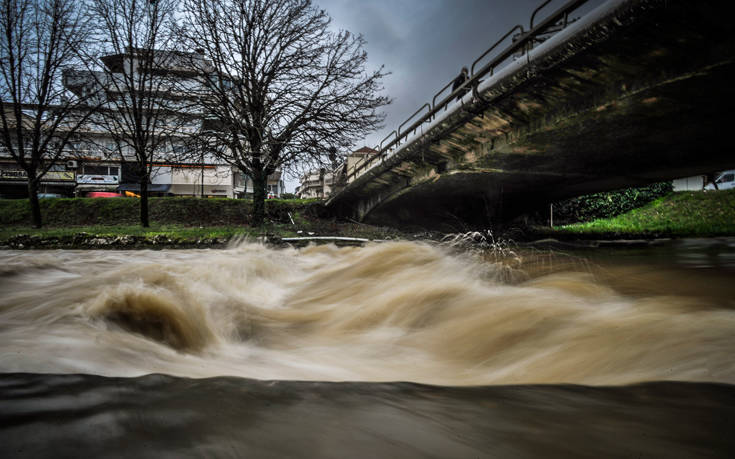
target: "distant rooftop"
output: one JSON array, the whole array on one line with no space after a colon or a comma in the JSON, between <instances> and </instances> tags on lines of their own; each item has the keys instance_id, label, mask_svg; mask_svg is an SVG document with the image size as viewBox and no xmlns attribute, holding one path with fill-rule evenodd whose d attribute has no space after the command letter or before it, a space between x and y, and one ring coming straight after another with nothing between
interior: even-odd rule
<instances>
[{"instance_id":1,"label":"distant rooftop","mask_svg":"<svg viewBox=\"0 0 735 459\"><path fill-rule=\"evenodd\" d=\"M378 153L377 151L369 147L365 146L363 146L363 147L353 152L353 154L374 154Z\"/></svg>"}]
</instances>

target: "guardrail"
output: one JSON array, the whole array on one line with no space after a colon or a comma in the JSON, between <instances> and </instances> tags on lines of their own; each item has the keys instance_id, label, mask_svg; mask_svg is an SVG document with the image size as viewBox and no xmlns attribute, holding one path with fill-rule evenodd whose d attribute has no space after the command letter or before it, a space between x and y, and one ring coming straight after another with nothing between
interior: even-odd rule
<instances>
[{"instance_id":1,"label":"guardrail","mask_svg":"<svg viewBox=\"0 0 735 459\"><path fill-rule=\"evenodd\" d=\"M569 15L589 0L569 0L562 6L535 25L536 15L549 5L554 0L545 0L532 12L529 22L529 28L526 32L521 24L516 24L497 41L472 62L468 79L449 94L439 98L455 83L453 79L432 96L431 103L425 103L395 129L388 134L375 148L379 154L368 155L357 161L353 167L347 171L347 184L361 175L376 163L383 161L393 153L410 134L414 134L426 123L430 123L441 110L446 110L453 100L471 90L477 99L482 100L477 89L483 77L494 74L495 70L514 56L527 54L533 47L534 43L544 41L539 37L561 31L569 24ZM511 37L512 42L488 62L475 70L477 66L503 43ZM403 131L403 127L427 109L425 113ZM383 144L392 137L386 145Z\"/></svg>"}]
</instances>

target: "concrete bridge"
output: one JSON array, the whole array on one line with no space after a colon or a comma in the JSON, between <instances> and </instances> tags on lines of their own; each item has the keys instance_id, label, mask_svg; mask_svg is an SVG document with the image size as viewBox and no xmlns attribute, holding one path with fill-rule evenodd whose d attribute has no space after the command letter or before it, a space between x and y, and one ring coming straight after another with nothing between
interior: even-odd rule
<instances>
[{"instance_id":1,"label":"concrete bridge","mask_svg":"<svg viewBox=\"0 0 735 459\"><path fill-rule=\"evenodd\" d=\"M539 44L551 28L559 28L583 1L572 1L520 34L487 64L483 64L500 46L473 64L473 78L465 86L471 91L455 102L457 94L439 94L384 140L388 142L372 160L348 172L349 184L326 203L338 214L361 220L399 225L412 224L428 227L459 227L458 223L490 226L544 203L586 193L608 190L735 167L733 108L735 89L735 19L728 12L729 1L645 0L610 0ZM505 36L506 42L521 28Z\"/></svg>"}]
</instances>

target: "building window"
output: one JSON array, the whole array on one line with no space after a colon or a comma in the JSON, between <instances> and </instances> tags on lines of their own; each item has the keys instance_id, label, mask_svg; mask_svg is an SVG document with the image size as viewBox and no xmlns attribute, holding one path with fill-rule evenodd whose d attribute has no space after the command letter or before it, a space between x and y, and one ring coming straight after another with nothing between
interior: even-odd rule
<instances>
[{"instance_id":1,"label":"building window","mask_svg":"<svg viewBox=\"0 0 735 459\"><path fill-rule=\"evenodd\" d=\"M115 166L110 166L88 165L84 165L83 170L85 175L110 175L117 176L119 173L119 167Z\"/></svg>"}]
</instances>

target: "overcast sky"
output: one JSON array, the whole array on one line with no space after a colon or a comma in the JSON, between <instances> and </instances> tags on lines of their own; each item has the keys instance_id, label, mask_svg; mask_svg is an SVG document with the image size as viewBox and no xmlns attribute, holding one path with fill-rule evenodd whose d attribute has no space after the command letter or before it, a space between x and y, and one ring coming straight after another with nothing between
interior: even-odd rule
<instances>
[{"instance_id":1,"label":"overcast sky","mask_svg":"<svg viewBox=\"0 0 735 459\"><path fill-rule=\"evenodd\" d=\"M326 10L332 19L334 28L361 34L367 40L368 66L372 70L382 65L391 73L384 80L385 94L394 100L385 110L387 116L384 128L362 140L356 139L356 148L366 145L373 147L424 103L430 101L434 94L459 73L463 65L470 66L475 59L517 23L527 29L531 14L542 0L313 0L316 5ZM565 3L561 0L555 0L544 9L548 14ZM291 192L298 183L288 180L287 189Z\"/></svg>"},{"instance_id":2,"label":"overcast sky","mask_svg":"<svg viewBox=\"0 0 735 459\"><path fill-rule=\"evenodd\" d=\"M314 0L319 7L324 8L332 18L334 27L362 34L367 41L368 65L373 68L383 65L391 74L384 79L386 94L394 101L385 109L387 116L385 128L358 145L374 146L425 102L430 101L434 93L457 75L463 65L468 65L515 24L520 23L526 28L532 11L539 4L539 0Z\"/></svg>"}]
</instances>

